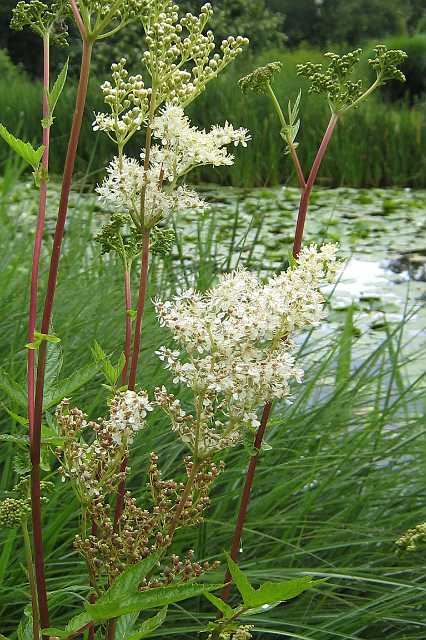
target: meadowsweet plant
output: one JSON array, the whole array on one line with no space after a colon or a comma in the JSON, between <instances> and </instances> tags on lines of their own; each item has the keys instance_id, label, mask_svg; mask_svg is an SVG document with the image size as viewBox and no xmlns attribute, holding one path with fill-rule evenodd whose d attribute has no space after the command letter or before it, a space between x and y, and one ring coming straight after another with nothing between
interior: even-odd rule
<instances>
[{"instance_id":1,"label":"meadowsweet plant","mask_svg":"<svg viewBox=\"0 0 426 640\"><path fill-rule=\"evenodd\" d=\"M280 62L273 62L255 70L238 81L242 91L268 96L281 125L281 136L285 145L285 152L290 155L295 169L301 194L295 232L292 255L290 260L299 259L302 251L302 242L311 195L323 160L337 125L344 115L352 109L359 108L366 99L380 86L391 80L406 81L399 67L407 57L406 52L399 50L388 50L385 45L377 45L374 51L375 57L368 61L376 77L370 86L365 88L361 80L356 79L355 73L362 51L358 49L342 56L330 52L325 54L329 65L310 63L298 65L298 74L309 82L309 93L324 95L330 108L331 117L307 178L300 162L297 151L297 137L301 128L299 113L301 98L301 90L293 103L289 98L286 113L282 108L280 102L273 89L273 81L275 76L283 70ZM266 401L261 420L254 440L255 453L250 460L236 525L232 542L231 557L234 561L237 557L258 459L257 451L261 448L264 435L270 417L272 406L271 401ZM229 597L230 589L228 584L223 593L224 600ZM229 579L232 575L228 571L225 577Z\"/></svg>"},{"instance_id":2,"label":"meadowsweet plant","mask_svg":"<svg viewBox=\"0 0 426 640\"><path fill-rule=\"evenodd\" d=\"M202 212L208 206L188 181L192 171L200 166L228 167L234 163L233 148L249 146L250 132L227 122L212 125L205 131L193 126L185 110L249 43L243 36L231 36L218 44L208 26L213 7L206 3L198 15L182 14L172 0L72 0L46 4L33 0L17 4L13 21L15 28L30 27L43 38L45 55L43 145L36 149L0 127L2 138L33 167L41 198L32 271L28 351L28 416L13 416L29 430L29 436L4 436L20 448L15 460L16 486L0 503L0 525L22 529L31 597L31 613L18 629L19 638L71 638L136 640L153 634L166 620L168 606L203 594L222 616L203 630L209 639L250 640L252 627L247 618L261 609L295 597L320 584L309 576L253 587L235 562L256 464L273 402L286 406L303 382L303 363L295 361L295 341L299 332L320 324L326 314L322 286L336 278L336 245L301 247L309 195L334 126L343 111L360 103L371 91L348 79L358 54L332 58L329 69L301 69L311 79L313 91L326 91L333 117L307 182L296 156L300 94L285 120L271 84L279 65L271 64L242 80L242 86L271 96L283 125L283 136L298 172L302 195L293 251L288 269L265 280L242 268L220 277L207 292L181 291L168 301L155 296L154 305L160 325L169 332L171 345L158 347L157 354L170 374L169 382L149 395L147 381L138 374L151 253L167 253L175 239L169 223L179 223L179 215L190 208ZM50 328L75 159L84 111L94 44L124 29L131 20L138 24L146 44L139 74L129 75L124 58L111 65L112 78L101 85L107 112L94 114L93 130L108 136L117 148L96 191L108 220L95 236L102 254L115 253L123 273L123 353L114 361L97 342L92 345L93 363L78 370L62 384L52 385L45 368L60 339ZM67 64L51 89L48 74L50 37L64 45L64 19L73 19L82 39L82 60L40 328L37 323L37 295L48 182L48 132L54 121L53 112L66 80ZM73 550L83 558L87 571L87 593L81 609L70 613L65 629L50 620L43 541L43 503L55 488L54 477L67 485L78 503L78 527L73 533ZM205 561L188 548L177 555L174 535L185 528L200 526L209 507L211 489L224 468L222 457L227 448L248 445L251 458L225 581L198 580L218 568L218 561ZM139 502L127 488L133 444L149 430L162 411L167 415L169 431L186 446L177 477L165 477L163 463L155 451L148 452L145 493ZM106 408L103 416L92 416L67 396L101 372ZM403 54L379 48L372 64L377 74L377 85L395 76ZM242 601L232 607L226 602L233 580ZM129 157L126 149L130 140L141 143L137 157ZM133 291L132 266L138 270L138 293ZM227 583L221 598L213 594ZM28 526L31 515L32 542Z\"/></svg>"}]
</instances>

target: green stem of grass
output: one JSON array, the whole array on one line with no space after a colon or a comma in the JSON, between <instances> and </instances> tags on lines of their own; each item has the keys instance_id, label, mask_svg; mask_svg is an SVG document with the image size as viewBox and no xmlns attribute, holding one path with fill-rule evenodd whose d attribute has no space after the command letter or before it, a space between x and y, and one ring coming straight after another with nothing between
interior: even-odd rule
<instances>
[{"instance_id":1,"label":"green stem of grass","mask_svg":"<svg viewBox=\"0 0 426 640\"><path fill-rule=\"evenodd\" d=\"M34 640L39 640L40 636L40 623L38 606L36 576L35 576L31 542L28 530L27 520L23 517L21 525L23 536L25 554L27 569L28 580L31 594L32 616L32 623Z\"/></svg>"}]
</instances>

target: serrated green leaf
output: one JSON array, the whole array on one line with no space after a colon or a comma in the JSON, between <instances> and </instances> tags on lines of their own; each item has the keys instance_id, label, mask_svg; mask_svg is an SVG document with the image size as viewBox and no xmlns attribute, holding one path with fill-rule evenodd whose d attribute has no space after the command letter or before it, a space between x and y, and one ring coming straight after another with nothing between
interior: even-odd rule
<instances>
[{"instance_id":1,"label":"serrated green leaf","mask_svg":"<svg viewBox=\"0 0 426 640\"><path fill-rule=\"evenodd\" d=\"M22 426L27 427L29 423L28 418L27 418L16 413L10 410L4 405L2 405L4 409L8 414L16 423L21 425Z\"/></svg>"},{"instance_id":2,"label":"serrated green leaf","mask_svg":"<svg viewBox=\"0 0 426 640\"><path fill-rule=\"evenodd\" d=\"M98 599L97 604L102 604L107 603L137 592L140 585L143 580L152 570L157 564L161 554L158 552L149 556L138 563L127 568L114 582L105 594Z\"/></svg>"},{"instance_id":3,"label":"serrated green leaf","mask_svg":"<svg viewBox=\"0 0 426 640\"><path fill-rule=\"evenodd\" d=\"M45 396L44 409L48 409L58 404L65 397L71 397L75 391L76 391L93 379L99 371L100 367L98 363L91 363L82 367L73 373L70 377L58 382L57 384L52 386L50 390L48 390Z\"/></svg>"},{"instance_id":4,"label":"serrated green leaf","mask_svg":"<svg viewBox=\"0 0 426 640\"><path fill-rule=\"evenodd\" d=\"M67 624L65 628L65 632L69 634L78 631L92 622L91 618L86 612L82 612L71 619Z\"/></svg>"},{"instance_id":5,"label":"serrated green leaf","mask_svg":"<svg viewBox=\"0 0 426 640\"><path fill-rule=\"evenodd\" d=\"M10 434L0 434L0 441L7 442L12 442L20 446L27 447L29 446L29 439L27 436Z\"/></svg>"},{"instance_id":6,"label":"serrated green leaf","mask_svg":"<svg viewBox=\"0 0 426 640\"><path fill-rule=\"evenodd\" d=\"M226 618L232 616L234 612L233 608L220 598L210 593L205 593L204 596L209 600L212 605L216 607L220 611L221 611Z\"/></svg>"},{"instance_id":7,"label":"serrated green leaf","mask_svg":"<svg viewBox=\"0 0 426 640\"><path fill-rule=\"evenodd\" d=\"M47 393L57 382L61 371L63 366L63 353L60 344L56 343L49 343L47 350L47 355L45 379L45 389Z\"/></svg>"},{"instance_id":8,"label":"serrated green leaf","mask_svg":"<svg viewBox=\"0 0 426 640\"><path fill-rule=\"evenodd\" d=\"M62 93L67 77L69 62L68 58L56 80L52 89L49 94L48 98L48 102L49 106L50 116L52 116L56 107L58 101Z\"/></svg>"},{"instance_id":9,"label":"serrated green leaf","mask_svg":"<svg viewBox=\"0 0 426 640\"><path fill-rule=\"evenodd\" d=\"M108 359L107 359L103 361L103 370L106 378L110 385L114 386L118 378L118 376L117 372L115 368Z\"/></svg>"},{"instance_id":10,"label":"serrated green leaf","mask_svg":"<svg viewBox=\"0 0 426 640\"><path fill-rule=\"evenodd\" d=\"M293 598L299 595L305 591L317 585L321 584L324 580L314 580L307 576L286 581L280 582L268 582L255 589L251 586L247 578L235 562L229 556L227 557L229 569L234 582L242 597L245 607L251 609L268 605L273 605Z\"/></svg>"},{"instance_id":11,"label":"serrated green leaf","mask_svg":"<svg viewBox=\"0 0 426 640\"><path fill-rule=\"evenodd\" d=\"M164 622L166 618L167 614L167 606L159 611L159 613L143 622L136 633L125 637L125 640L140 640L143 638L149 637L153 631L160 627Z\"/></svg>"},{"instance_id":12,"label":"serrated green leaf","mask_svg":"<svg viewBox=\"0 0 426 640\"><path fill-rule=\"evenodd\" d=\"M28 453L25 451L20 450L15 455L13 461L13 466L15 473L19 476L25 475L29 473L31 469L30 459Z\"/></svg>"},{"instance_id":13,"label":"serrated green leaf","mask_svg":"<svg viewBox=\"0 0 426 640\"><path fill-rule=\"evenodd\" d=\"M87 604L86 609L87 613L95 622L99 622L107 620L131 613L154 608L159 608L197 596L209 591L220 589L222 585L188 584L183 585L163 587L152 589L130 596L109 602L106 604Z\"/></svg>"},{"instance_id":14,"label":"serrated green leaf","mask_svg":"<svg viewBox=\"0 0 426 640\"><path fill-rule=\"evenodd\" d=\"M244 604L249 605L250 600L254 592L254 590L251 585L247 578L236 563L232 559L228 554L227 556L227 560L230 573L235 584L243 599Z\"/></svg>"},{"instance_id":15,"label":"serrated green leaf","mask_svg":"<svg viewBox=\"0 0 426 640\"><path fill-rule=\"evenodd\" d=\"M41 443L44 445L56 446L60 446L63 444L64 440L55 430L45 425L42 425L41 438Z\"/></svg>"},{"instance_id":16,"label":"serrated green leaf","mask_svg":"<svg viewBox=\"0 0 426 640\"><path fill-rule=\"evenodd\" d=\"M26 409L27 407L27 397L24 388L14 381L6 371L0 369L0 391L3 391L7 396L17 404Z\"/></svg>"},{"instance_id":17,"label":"serrated green leaf","mask_svg":"<svg viewBox=\"0 0 426 640\"><path fill-rule=\"evenodd\" d=\"M92 355L96 363L97 362L101 362L107 358L106 354L99 343L95 340L92 347L91 348Z\"/></svg>"},{"instance_id":18,"label":"serrated green leaf","mask_svg":"<svg viewBox=\"0 0 426 640\"><path fill-rule=\"evenodd\" d=\"M82 629L89 625L92 621L86 612L82 612L72 618L66 625L65 629L51 628L46 628L42 630L43 635L55 636L61 639L65 639L75 634Z\"/></svg>"},{"instance_id":19,"label":"serrated green leaf","mask_svg":"<svg viewBox=\"0 0 426 640\"><path fill-rule=\"evenodd\" d=\"M28 142L25 142L14 136L9 132L3 124L0 124L0 135L9 146L16 153L32 167L36 171L39 165L44 152L44 146L40 146L38 149L34 149L32 145Z\"/></svg>"},{"instance_id":20,"label":"serrated green leaf","mask_svg":"<svg viewBox=\"0 0 426 640\"><path fill-rule=\"evenodd\" d=\"M323 580L314 580L307 576L282 582L267 582L257 589L250 597L250 602L246 602L251 607L260 607L286 601L296 597L305 591L323 582Z\"/></svg>"},{"instance_id":21,"label":"serrated green leaf","mask_svg":"<svg viewBox=\"0 0 426 640\"><path fill-rule=\"evenodd\" d=\"M133 614L129 614L125 616L121 616L117 621L115 636L115 640L126 640L130 633L135 631L134 627L137 620L139 616L139 613L135 613Z\"/></svg>"},{"instance_id":22,"label":"serrated green leaf","mask_svg":"<svg viewBox=\"0 0 426 640\"><path fill-rule=\"evenodd\" d=\"M18 640L33 640L32 618L32 617L27 617L23 620L21 620L17 630L17 634Z\"/></svg>"}]
</instances>

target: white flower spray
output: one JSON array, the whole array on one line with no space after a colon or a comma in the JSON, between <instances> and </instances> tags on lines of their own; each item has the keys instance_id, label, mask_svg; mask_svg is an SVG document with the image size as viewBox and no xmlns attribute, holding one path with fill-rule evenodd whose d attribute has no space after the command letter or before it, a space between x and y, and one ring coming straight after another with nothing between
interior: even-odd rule
<instances>
[{"instance_id":1,"label":"white flower spray","mask_svg":"<svg viewBox=\"0 0 426 640\"><path fill-rule=\"evenodd\" d=\"M217 451L242 441L246 430L252 431L259 425L258 408L266 402L290 397L291 382L302 382L303 371L295 362L292 334L298 330L318 325L324 317L324 297L320 290L321 283L334 277L336 266L336 245L327 244L319 249L314 245L301 251L298 261L285 272L270 278L263 284L255 274L242 269L221 277L219 283L204 295L190 290L166 302L156 301L155 306L161 324L169 329L180 350L161 347L157 353L174 375L173 383L182 383L191 390L193 397L193 413L186 413L179 401L163 387L156 390L156 401L170 417L173 429L190 448L196 459L209 458Z\"/></svg>"}]
</instances>

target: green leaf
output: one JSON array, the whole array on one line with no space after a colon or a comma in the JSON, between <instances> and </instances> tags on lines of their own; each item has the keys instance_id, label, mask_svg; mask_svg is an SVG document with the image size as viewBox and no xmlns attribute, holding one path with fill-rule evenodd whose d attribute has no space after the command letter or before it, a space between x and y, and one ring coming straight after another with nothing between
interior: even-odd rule
<instances>
[{"instance_id":1,"label":"green leaf","mask_svg":"<svg viewBox=\"0 0 426 640\"><path fill-rule=\"evenodd\" d=\"M260 607L286 601L296 597L305 591L323 582L323 580L314 580L307 576L282 582L269 582L264 584L258 589L253 591L253 593L250 597L250 602L246 603L251 607Z\"/></svg>"},{"instance_id":2,"label":"green leaf","mask_svg":"<svg viewBox=\"0 0 426 640\"><path fill-rule=\"evenodd\" d=\"M63 353L60 344L56 343L49 343L47 350L47 356L45 378L45 388L46 392L56 384L63 366Z\"/></svg>"},{"instance_id":3,"label":"green leaf","mask_svg":"<svg viewBox=\"0 0 426 640\"><path fill-rule=\"evenodd\" d=\"M55 430L45 425L42 425L41 438L41 443L44 445L48 445L56 447L56 446L60 446L64 443L64 438L59 435Z\"/></svg>"},{"instance_id":4,"label":"green leaf","mask_svg":"<svg viewBox=\"0 0 426 640\"><path fill-rule=\"evenodd\" d=\"M24 388L22 387L12 379L6 371L0 369L0 390L7 394L10 399L17 404L26 409L27 407L27 397Z\"/></svg>"},{"instance_id":5,"label":"green leaf","mask_svg":"<svg viewBox=\"0 0 426 640\"><path fill-rule=\"evenodd\" d=\"M183 585L163 587L152 589L130 596L111 601L105 604L87 604L86 609L87 613L94 621L99 622L107 620L131 613L149 609L162 607L203 594L208 591L213 591L221 588L222 585L190 584L183 584Z\"/></svg>"},{"instance_id":6,"label":"green leaf","mask_svg":"<svg viewBox=\"0 0 426 640\"><path fill-rule=\"evenodd\" d=\"M28 418L21 416L10 410L4 405L3 406L4 409L8 414L16 423L21 425L22 426L27 427L29 423Z\"/></svg>"},{"instance_id":7,"label":"green leaf","mask_svg":"<svg viewBox=\"0 0 426 640\"><path fill-rule=\"evenodd\" d=\"M254 591L247 578L236 563L232 559L228 554L227 556L227 560L230 573L235 584L243 599L244 604L248 605Z\"/></svg>"},{"instance_id":8,"label":"green leaf","mask_svg":"<svg viewBox=\"0 0 426 640\"><path fill-rule=\"evenodd\" d=\"M79 389L95 377L99 370L99 363L90 363L85 365L73 373L70 377L58 382L57 384L52 386L47 392L45 396L44 409L48 409L58 404L65 397L71 397L75 391Z\"/></svg>"},{"instance_id":9,"label":"green leaf","mask_svg":"<svg viewBox=\"0 0 426 640\"><path fill-rule=\"evenodd\" d=\"M0 135L9 146L16 153L30 165L31 165L35 172L39 165L44 152L44 146L40 146L38 149L34 149L32 145L28 142L24 142L14 136L0 123Z\"/></svg>"},{"instance_id":10,"label":"green leaf","mask_svg":"<svg viewBox=\"0 0 426 640\"><path fill-rule=\"evenodd\" d=\"M46 628L42 630L43 635L56 636L62 640L74 635L79 631L91 623L92 620L85 611L73 617L66 625L65 629L51 628Z\"/></svg>"},{"instance_id":11,"label":"green leaf","mask_svg":"<svg viewBox=\"0 0 426 640\"><path fill-rule=\"evenodd\" d=\"M166 618L167 612L167 606L159 611L159 613L143 622L138 631L134 634L125 637L125 640L141 640L142 638L149 637L152 633L155 630L163 624Z\"/></svg>"},{"instance_id":12,"label":"green leaf","mask_svg":"<svg viewBox=\"0 0 426 640\"><path fill-rule=\"evenodd\" d=\"M13 466L15 473L19 476L25 475L30 473L31 469L30 458L28 452L20 450L15 455L13 461Z\"/></svg>"},{"instance_id":13,"label":"green leaf","mask_svg":"<svg viewBox=\"0 0 426 640\"><path fill-rule=\"evenodd\" d=\"M0 441L7 442L12 442L18 445L19 446L25 447L25 448L29 446L29 440L28 436L9 434L0 434Z\"/></svg>"},{"instance_id":14,"label":"green leaf","mask_svg":"<svg viewBox=\"0 0 426 640\"><path fill-rule=\"evenodd\" d=\"M48 102L49 106L50 116L52 116L56 107L58 101L62 93L67 77L69 62L68 58L57 78L51 91L48 97Z\"/></svg>"},{"instance_id":15,"label":"green leaf","mask_svg":"<svg viewBox=\"0 0 426 640\"><path fill-rule=\"evenodd\" d=\"M225 618L231 617L234 613L233 608L224 601L216 596L210 593L205 593L204 595L218 610L222 612Z\"/></svg>"},{"instance_id":16,"label":"green leaf","mask_svg":"<svg viewBox=\"0 0 426 640\"><path fill-rule=\"evenodd\" d=\"M247 578L235 562L228 556L227 559L230 572L235 584L243 599L244 605L250 609L267 605L271 605L291 599L299 595L305 591L323 582L323 580L314 580L307 576L286 581L280 582L267 582L257 589L254 589L250 584Z\"/></svg>"},{"instance_id":17,"label":"green leaf","mask_svg":"<svg viewBox=\"0 0 426 640\"><path fill-rule=\"evenodd\" d=\"M97 600L97 604L102 605L137 592L139 587L143 580L157 564L161 554L158 552L149 556L138 563L127 568L114 582L104 595Z\"/></svg>"},{"instance_id":18,"label":"green leaf","mask_svg":"<svg viewBox=\"0 0 426 640\"><path fill-rule=\"evenodd\" d=\"M8 638L2 634L0 632L0 640L8 640Z\"/></svg>"},{"instance_id":19,"label":"green leaf","mask_svg":"<svg viewBox=\"0 0 426 640\"><path fill-rule=\"evenodd\" d=\"M95 362L101 362L106 359L107 359L107 356L105 352L102 348L100 344L95 340L92 347L91 348L93 358L94 358Z\"/></svg>"},{"instance_id":20,"label":"green leaf","mask_svg":"<svg viewBox=\"0 0 426 640\"><path fill-rule=\"evenodd\" d=\"M130 633L135 631L134 627L137 620L139 616L139 613L135 613L133 614L129 614L125 616L121 616L117 621L115 636L115 640L126 640Z\"/></svg>"},{"instance_id":21,"label":"green leaf","mask_svg":"<svg viewBox=\"0 0 426 640\"><path fill-rule=\"evenodd\" d=\"M33 640L32 617L33 616L25 616L25 618L21 620L17 630L17 634L18 640Z\"/></svg>"}]
</instances>

